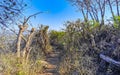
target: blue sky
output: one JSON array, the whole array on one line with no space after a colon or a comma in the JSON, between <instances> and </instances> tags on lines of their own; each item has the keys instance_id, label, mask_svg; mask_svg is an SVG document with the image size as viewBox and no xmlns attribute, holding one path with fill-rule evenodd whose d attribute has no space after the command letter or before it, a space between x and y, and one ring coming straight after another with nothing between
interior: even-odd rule
<instances>
[{"instance_id":1,"label":"blue sky","mask_svg":"<svg viewBox=\"0 0 120 75\"><path fill-rule=\"evenodd\" d=\"M73 7L67 0L33 0L27 3L29 3L29 8L28 8L24 11L24 15L27 16L28 16L37 12L44 11L49 11L49 13L46 13L40 14L37 16L36 17L36 18L31 19L31 21L34 26L34 27L38 27L39 24L49 25L50 27L50 29L61 30L59 29L63 28L63 24L68 20L72 21L82 17L80 14L80 12L77 12L77 8Z\"/></svg>"}]
</instances>

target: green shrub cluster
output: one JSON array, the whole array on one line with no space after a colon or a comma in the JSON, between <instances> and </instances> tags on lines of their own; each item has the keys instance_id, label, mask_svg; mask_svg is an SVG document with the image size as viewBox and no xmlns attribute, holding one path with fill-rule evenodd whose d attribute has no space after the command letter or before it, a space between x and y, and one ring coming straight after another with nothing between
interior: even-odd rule
<instances>
[{"instance_id":1,"label":"green shrub cluster","mask_svg":"<svg viewBox=\"0 0 120 75\"><path fill-rule=\"evenodd\" d=\"M54 44L62 44L63 46L64 42L63 37L64 37L65 33L64 31L59 31L51 30L49 33L51 43Z\"/></svg>"}]
</instances>

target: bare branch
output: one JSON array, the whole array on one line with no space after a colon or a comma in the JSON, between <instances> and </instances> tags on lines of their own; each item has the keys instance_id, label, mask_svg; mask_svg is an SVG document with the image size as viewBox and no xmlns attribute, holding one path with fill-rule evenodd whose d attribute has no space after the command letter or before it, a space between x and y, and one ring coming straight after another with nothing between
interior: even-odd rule
<instances>
[{"instance_id":1,"label":"bare branch","mask_svg":"<svg viewBox=\"0 0 120 75\"><path fill-rule=\"evenodd\" d=\"M28 26L25 26L19 25L19 31L17 39L17 57L19 58L21 56L20 53L20 48L21 50L20 46L21 42L22 34L25 30L25 28L26 30Z\"/></svg>"},{"instance_id":2,"label":"bare branch","mask_svg":"<svg viewBox=\"0 0 120 75\"><path fill-rule=\"evenodd\" d=\"M31 48L30 47L32 39L35 29L33 28L32 27L31 32L28 37L26 44L23 50L23 58L26 58L24 59L28 58L28 56L30 52Z\"/></svg>"},{"instance_id":3,"label":"bare branch","mask_svg":"<svg viewBox=\"0 0 120 75\"><path fill-rule=\"evenodd\" d=\"M120 67L120 62L113 59L109 57L102 54L100 54L100 58L107 62L116 66Z\"/></svg>"},{"instance_id":4,"label":"bare branch","mask_svg":"<svg viewBox=\"0 0 120 75\"><path fill-rule=\"evenodd\" d=\"M31 17L35 16L41 13L45 13L43 12L39 12L37 13L36 13L32 15L31 15L26 19L24 21L23 25L25 25Z\"/></svg>"}]
</instances>

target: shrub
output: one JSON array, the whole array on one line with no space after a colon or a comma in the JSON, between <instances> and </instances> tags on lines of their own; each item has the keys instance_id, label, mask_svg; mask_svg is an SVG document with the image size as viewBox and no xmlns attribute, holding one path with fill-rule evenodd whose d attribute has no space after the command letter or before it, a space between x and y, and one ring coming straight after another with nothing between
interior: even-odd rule
<instances>
[{"instance_id":1,"label":"shrub","mask_svg":"<svg viewBox=\"0 0 120 75\"><path fill-rule=\"evenodd\" d=\"M51 30L49 34L51 43L54 44L62 44L63 46L64 43L63 38L65 34L65 32L61 31L59 31Z\"/></svg>"}]
</instances>

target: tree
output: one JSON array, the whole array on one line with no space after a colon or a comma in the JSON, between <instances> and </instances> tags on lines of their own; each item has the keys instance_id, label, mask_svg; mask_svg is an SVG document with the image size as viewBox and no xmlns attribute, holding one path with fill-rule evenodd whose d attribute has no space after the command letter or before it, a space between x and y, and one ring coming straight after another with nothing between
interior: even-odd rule
<instances>
[{"instance_id":1,"label":"tree","mask_svg":"<svg viewBox=\"0 0 120 75\"><path fill-rule=\"evenodd\" d=\"M92 19L94 21L96 21L100 23L100 25L104 25L104 20L105 12L106 4L107 0L70 0L68 1L72 2L73 5L77 6L83 15L85 20Z\"/></svg>"},{"instance_id":2,"label":"tree","mask_svg":"<svg viewBox=\"0 0 120 75\"><path fill-rule=\"evenodd\" d=\"M14 21L15 23L16 18L20 15L25 6L27 6L24 1L25 0L0 0L0 26L3 27L3 26L8 28L11 22L13 24Z\"/></svg>"},{"instance_id":3,"label":"tree","mask_svg":"<svg viewBox=\"0 0 120 75\"><path fill-rule=\"evenodd\" d=\"M89 9L90 5L90 0L70 0L68 1L72 2L72 4L78 7L78 8L81 12L83 16L85 21L89 20L88 19L89 10L90 8Z\"/></svg>"},{"instance_id":4,"label":"tree","mask_svg":"<svg viewBox=\"0 0 120 75\"><path fill-rule=\"evenodd\" d=\"M115 0L107 0L108 5L110 9L112 16L113 17L114 17L114 13L112 5L113 5L113 1Z\"/></svg>"},{"instance_id":5,"label":"tree","mask_svg":"<svg viewBox=\"0 0 120 75\"><path fill-rule=\"evenodd\" d=\"M119 9L120 0L115 0L117 12L117 16L120 16Z\"/></svg>"},{"instance_id":6,"label":"tree","mask_svg":"<svg viewBox=\"0 0 120 75\"><path fill-rule=\"evenodd\" d=\"M119 11L120 7L119 9L120 1L120 0L107 0L107 5L109 6L112 16L112 17L114 24L115 29L116 28L120 28L120 12ZM115 9L117 10L114 10Z\"/></svg>"},{"instance_id":7,"label":"tree","mask_svg":"<svg viewBox=\"0 0 120 75\"><path fill-rule=\"evenodd\" d=\"M105 12L106 4L106 0L95 0L98 6L98 8L100 11L101 21L101 25L104 25L104 20Z\"/></svg>"}]
</instances>

